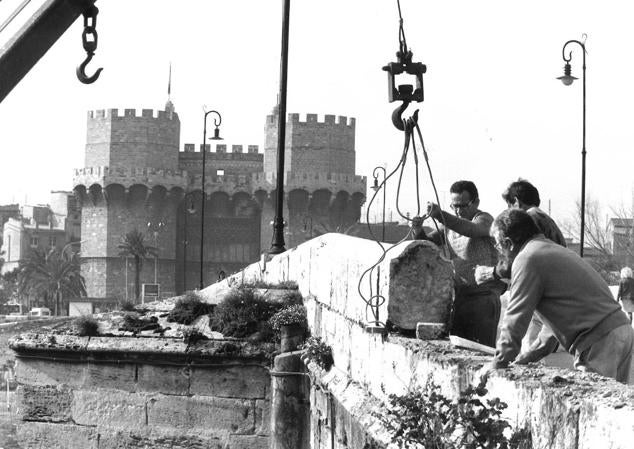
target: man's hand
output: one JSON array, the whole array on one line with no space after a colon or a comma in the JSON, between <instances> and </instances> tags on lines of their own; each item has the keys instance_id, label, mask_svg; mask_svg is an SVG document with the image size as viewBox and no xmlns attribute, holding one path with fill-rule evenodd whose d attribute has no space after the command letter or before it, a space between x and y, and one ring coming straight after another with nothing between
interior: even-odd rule
<instances>
[{"instance_id":1,"label":"man's hand","mask_svg":"<svg viewBox=\"0 0 634 449\"><path fill-rule=\"evenodd\" d=\"M427 215L435 219L440 220L442 219L442 211L439 205L438 205L434 203L427 203Z\"/></svg>"},{"instance_id":2,"label":"man's hand","mask_svg":"<svg viewBox=\"0 0 634 449\"><path fill-rule=\"evenodd\" d=\"M474 273L476 284L480 285L488 281L495 280L494 273L494 267L485 266L477 265L475 268L475 273Z\"/></svg>"},{"instance_id":3,"label":"man's hand","mask_svg":"<svg viewBox=\"0 0 634 449\"><path fill-rule=\"evenodd\" d=\"M486 384L491 373L497 369L493 362L492 362L485 365L478 371L477 378L479 382L478 388L485 388Z\"/></svg>"},{"instance_id":4,"label":"man's hand","mask_svg":"<svg viewBox=\"0 0 634 449\"><path fill-rule=\"evenodd\" d=\"M423 224L423 218L419 216L414 216L411 222L411 227L412 237L415 239L425 239L426 237L425 233L424 232L422 224Z\"/></svg>"}]
</instances>

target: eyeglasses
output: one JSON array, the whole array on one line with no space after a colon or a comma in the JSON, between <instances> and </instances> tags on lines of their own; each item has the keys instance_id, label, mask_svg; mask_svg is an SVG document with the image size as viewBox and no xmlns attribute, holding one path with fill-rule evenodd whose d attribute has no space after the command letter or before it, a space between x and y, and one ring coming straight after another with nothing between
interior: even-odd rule
<instances>
[{"instance_id":1,"label":"eyeglasses","mask_svg":"<svg viewBox=\"0 0 634 449\"><path fill-rule=\"evenodd\" d=\"M461 209L459 210L465 209L469 207L473 204L473 200L472 200L465 204L451 204L450 207L453 211Z\"/></svg>"}]
</instances>

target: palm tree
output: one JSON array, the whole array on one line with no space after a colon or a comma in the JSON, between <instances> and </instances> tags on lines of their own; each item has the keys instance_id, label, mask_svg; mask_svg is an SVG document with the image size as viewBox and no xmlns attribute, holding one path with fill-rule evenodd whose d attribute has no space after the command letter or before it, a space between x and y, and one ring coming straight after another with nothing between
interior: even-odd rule
<instances>
[{"instance_id":1,"label":"palm tree","mask_svg":"<svg viewBox=\"0 0 634 449\"><path fill-rule=\"evenodd\" d=\"M24 261L20 262L18 274L18 292L33 297L44 300L46 305L54 309L55 316L60 312L61 302L64 297L80 297L86 295L85 282L83 277L80 273L80 264L78 254L69 249L68 245L61 250L53 248L47 252L40 249L34 249Z\"/></svg>"},{"instance_id":2,"label":"palm tree","mask_svg":"<svg viewBox=\"0 0 634 449\"><path fill-rule=\"evenodd\" d=\"M133 257L135 265L135 295L138 302L140 295L140 277L143 261L150 258L150 256L157 257L158 249L145 243L145 236L138 229L134 229L123 236L120 243L118 244L119 252L119 256L124 257Z\"/></svg>"}]
</instances>

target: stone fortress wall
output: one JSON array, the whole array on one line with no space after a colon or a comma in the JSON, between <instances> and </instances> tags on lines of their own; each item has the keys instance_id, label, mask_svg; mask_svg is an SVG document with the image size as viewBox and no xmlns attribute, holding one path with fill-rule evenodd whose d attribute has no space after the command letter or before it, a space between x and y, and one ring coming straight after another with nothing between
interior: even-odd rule
<instances>
[{"instance_id":1,"label":"stone fortress wall","mask_svg":"<svg viewBox=\"0 0 634 449\"><path fill-rule=\"evenodd\" d=\"M75 170L73 186L82 208L82 273L86 279L88 297L134 298L134 263L120 257L118 245L125 234L135 228L146 234L148 243L159 248L158 262L144 261L141 273L141 283L154 283L155 273L164 297L200 287L200 249L202 185L202 144L185 143L180 151L180 122L177 113L166 106L167 111L124 109L97 110L88 112L85 167ZM207 285L215 281L220 270L231 273L258 259L262 251L270 247L275 206L276 170L267 171L267 167L276 167L277 117L272 115L266 118L264 154L259 152L259 145L205 144L205 241L202 284ZM288 114L284 212L286 247L293 247L320 233L343 229L359 220L361 206L365 200L366 178L355 175L354 118L327 116L321 123L315 114L307 114L306 121L300 121L299 114Z\"/></svg>"}]
</instances>

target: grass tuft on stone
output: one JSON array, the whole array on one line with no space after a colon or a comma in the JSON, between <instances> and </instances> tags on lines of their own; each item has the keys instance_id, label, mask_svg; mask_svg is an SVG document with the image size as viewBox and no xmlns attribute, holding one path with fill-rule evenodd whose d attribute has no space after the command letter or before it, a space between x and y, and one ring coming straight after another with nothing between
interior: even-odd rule
<instances>
[{"instance_id":1,"label":"grass tuft on stone","mask_svg":"<svg viewBox=\"0 0 634 449\"><path fill-rule=\"evenodd\" d=\"M83 315L73 320L73 326L75 330L79 336L99 336L99 324L97 320L91 315Z\"/></svg>"},{"instance_id":2,"label":"grass tuft on stone","mask_svg":"<svg viewBox=\"0 0 634 449\"><path fill-rule=\"evenodd\" d=\"M203 302L201 297L198 292L189 291L185 293L184 297L178 299L174 307L168 315L167 320L169 322L176 322L176 323L188 325L194 322L198 317L212 313L214 309L214 305Z\"/></svg>"}]
</instances>

